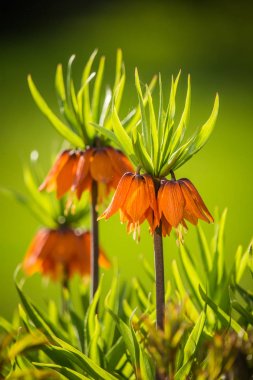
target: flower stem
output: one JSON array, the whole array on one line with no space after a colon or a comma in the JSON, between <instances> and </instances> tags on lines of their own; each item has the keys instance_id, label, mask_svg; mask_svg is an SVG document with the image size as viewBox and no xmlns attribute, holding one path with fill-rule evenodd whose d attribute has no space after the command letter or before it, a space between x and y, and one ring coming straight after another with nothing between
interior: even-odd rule
<instances>
[{"instance_id":1,"label":"flower stem","mask_svg":"<svg viewBox=\"0 0 253 380\"><path fill-rule=\"evenodd\" d=\"M69 283L68 278L65 274L62 280L61 287L61 291L62 309L62 315L64 316L68 313L69 309Z\"/></svg>"},{"instance_id":2,"label":"flower stem","mask_svg":"<svg viewBox=\"0 0 253 380\"><path fill-rule=\"evenodd\" d=\"M98 214L96 208L97 203L98 191L98 186L96 181L92 181L92 187L91 196L92 200L91 205L91 227L92 231L91 248L91 288L90 299L92 300L96 292L98 285L99 271L98 266L99 246L99 242L98 220L97 222Z\"/></svg>"},{"instance_id":3,"label":"flower stem","mask_svg":"<svg viewBox=\"0 0 253 380\"><path fill-rule=\"evenodd\" d=\"M156 325L157 329L159 328L163 330L164 328L164 317L165 301L164 278L164 266L163 251L162 228L162 223L155 229L153 241L154 241L154 246L155 268L156 290ZM154 182L156 194L157 195L160 185L160 180L155 180Z\"/></svg>"},{"instance_id":4,"label":"flower stem","mask_svg":"<svg viewBox=\"0 0 253 380\"><path fill-rule=\"evenodd\" d=\"M162 230L161 226L157 227L154 233L154 244L155 266L156 289L156 324L157 328L164 329L164 315L165 301L164 278L164 268L163 251Z\"/></svg>"}]
</instances>

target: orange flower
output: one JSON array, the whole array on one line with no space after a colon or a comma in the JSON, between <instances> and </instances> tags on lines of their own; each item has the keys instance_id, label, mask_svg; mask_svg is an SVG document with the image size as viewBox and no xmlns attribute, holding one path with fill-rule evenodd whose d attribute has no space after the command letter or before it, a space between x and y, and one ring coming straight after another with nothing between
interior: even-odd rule
<instances>
[{"instance_id":1,"label":"orange flower","mask_svg":"<svg viewBox=\"0 0 253 380\"><path fill-rule=\"evenodd\" d=\"M127 229L129 233L134 231L134 238L140 235L140 225L147 219L152 233L158 224L158 219L157 206L156 202L154 184L151 176L147 174L143 175L135 174L129 172L124 174L119 183L112 200L109 206L99 218L99 219L103 218L107 219L119 210L120 212L120 219L122 223L127 223Z\"/></svg>"},{"instance_id":2,"label":"orange flower","mask_svg":"<svg viewBox=\"0 0 253 380\"><path fill-rule=\"evenodd\" d=\"M195 225L196 225L199 218L209 223L213 222L213 218L204 203L196 188L194 186L188 179L184 178L185 179L173 180L162 180L157 197L159 218L162 224L162 230L163 236L169 235L171 231L172 227L177 228L180 224L187 229L186 220Z\"/></svg>"},{"instance_id":3,"label":"orange flower","mask_svg":"<svg viewBox=\"0 0 253 380\"><path fill-rule=\"evenodd\" d=\"M87 231L80 233L70 228L52 229L43 228L38 231L30 245L27 252L23 263L23 267L26 273L30 275L36 272L41 272L43 275L48 276L53 280L63 279L64 275L70 278L73 274L78 273L82 276L90 274L90 247L91 233ZM100 249L99 258L99 262L102 267L107 268L111 266L102 249Z\"/></svg>"},{"instance_id":4,"label":"orange flower","mask_svg":"<svg viewBox=\"0 0 253 380\"><path fill-rule=\"evenodd\" d=\"M78 150L66 150L60 154L45 180L39 188L41 190L46 189L47 191L56 190L58 198L62 197L69 190L76 194L79 200L84 190L91 190L92 181L97 181L99 185L99 193L98 202L102 202L105 195L108 195L111 189L115 189L122 175L126 172L132 169L132 167L130 163L123 153L111 147L100 147L98 148L89 148L84 151Z\"/></svg>"}]
</instances>

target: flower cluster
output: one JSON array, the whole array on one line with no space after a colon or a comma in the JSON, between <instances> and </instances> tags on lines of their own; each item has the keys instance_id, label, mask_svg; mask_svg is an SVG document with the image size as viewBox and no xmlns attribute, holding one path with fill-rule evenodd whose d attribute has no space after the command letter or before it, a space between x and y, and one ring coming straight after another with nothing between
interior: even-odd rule
<instances>
[{"instance_id":1,"label":"flower cluster","mask_svg":"<svg viewBox=\"0 0 253 380\"><path fill-rule=\"evenodd\" d=\"M82 194L86 190L91 190L92 185L92 181L96 181L99 185L98 203L102 202L105 196L107 196L111 190L116 188L121 177L125 172L131 170L132 166L128 160L120 151L108 146L107 147L91 148L87 148L85 151L81 150L65 150L60 154L52 168L49 172L44 182L40 185L40 190L46 189L47 191L56 190L57 198L61 198L65 193L69 191L80 199Z\"/></svg>"},{"instance_id":2,"label":"flower cluster","mask_svg":"<svg viewBox=\"0 0 253 380\"><path fill-rule=\"evenodd\" d=\"M69 228L54 229L42 228L37 233L33 239L27 251L23 264L23 268L28 275L38 272L45 276L49 277L53 280L62 280L64 277L68 279L77 273L82 276L90 274L90 249L91 233L87 231L80 232L76 230ZM99 254L99 263L102 267L107 268L111 265L105 255L104 251L100 247Z\"/></svg>"},{"instance_id":3,"label":"flower cluster","mask_svg":"<svg viewBox=\"0 0 253 380\"><path fill-rule=\"evenodd\" d=\"M110 204L99 219L105 218L109 218L118 211L120 212L120 219L122 223L126 222L128 232L134 232L134 237L139 236L140 232L140 225L147 219L152 234L161 225L163 236L169 235L173 227L177 229L181 225L187 229L186 220L195 225L201 219L209 223L213 222L213 218L204 203L197 190L190 180L185 178L177 180L174 179L170 180L164 179L160 181L160 185L156 195L154 182L151 176L147 174L141 175L128 172L121 178L113 198Z\"/></svg>"}]
</instances>

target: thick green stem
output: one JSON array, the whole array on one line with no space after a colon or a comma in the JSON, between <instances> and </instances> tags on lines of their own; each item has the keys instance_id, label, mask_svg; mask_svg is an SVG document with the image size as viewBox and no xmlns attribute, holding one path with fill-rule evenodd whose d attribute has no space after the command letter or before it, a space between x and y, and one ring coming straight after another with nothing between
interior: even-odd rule
<instances>
[{"instance_id":1,"label":"thick green stem","mask_svg":"<svg viewBox=\"0 0 253 380\"><path fill-rule=\"evenodd\" d=\"M92 200L91 205L91 228L92 232L91 247L91 288L90 299L92 300L96 291L98 286L99 272L98 264L99 248L99 241L98 220L97 222L98 215L96 207L97 206L98 190L98 185L96 181L92 181L92 187L91 196Z\"/></svg>"}]
</instances>

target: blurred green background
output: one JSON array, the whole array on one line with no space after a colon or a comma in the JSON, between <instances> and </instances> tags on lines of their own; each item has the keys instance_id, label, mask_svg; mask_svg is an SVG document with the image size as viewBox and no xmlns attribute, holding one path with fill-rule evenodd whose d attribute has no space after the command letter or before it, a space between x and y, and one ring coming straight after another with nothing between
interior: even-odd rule
<instances>
[{"instance_id":1,"label":"blurred green background","mask_svg":"<svg viewBox=\"0 0 253 380\"><path fill-rule=\"evenodd\" d=\"M39 150L40 161L47 171L50 165L51 153L59 149L62 140L36 107L28 90L26 79L28 73L32 73L35 83L55 111L57 106L54 90L54 76L57 63L62 62L65 66L70 55L76 53L75 72L77 79L83 65L94 48L99 48L99 54L105 54L107 61L106 77L109 82L113 77L116 49L122 47L126 66L127 80L122 117L138 101L134 87L134 67L138 66L142 82L149 81L152 75L160 71L167 89L172 74L176 74L182 69L177 110L180 112L185 91L187 74L191 72L192 86L191 128L197 127L206 120L211 110L216 92L220 93L220 111L217 126L207 146L180 170L176 175L190 178L197 187L212 213L216 207L229 209L226 233L226 255L228 264L240 242L246 247L252 235L253 194L252 164L253 118L253 36L252 10L250 4L231 2L189 2L185 1L171 2L96 2L89 4L78 2L53 2L42 2L33 8L29 3L17 6L13 1L1 14L0 55L0 115L1 143L0 156L1 186L25 192L22 176L22 164L28 161L31 151ZM32 237L39 225L24 208L1 196L0 201L1 216L0 263L0 315L11 316L17 300L13 280L13 272L22 259ZM135 275L144 276L140 257L141 253L152 263L152 240L147 231L147 225L142 226L141 242L137 245L120 224L118 214L111 221L101 223L101 240L110 258L117 256L122 277L126 279ZM45 299L48 293L57 294L59 290L57 285L45 286L38 275L28 280L26 286L34 299ZM170 260L178 255L174 236L165 241L166 279L170 276ZM191 226L184 240L197 256L195 229ZM210 237L213 231L213 226L203 226ZM110 271L106 273L107 280L112 275Z\"/></svg>"}]
</instances>

